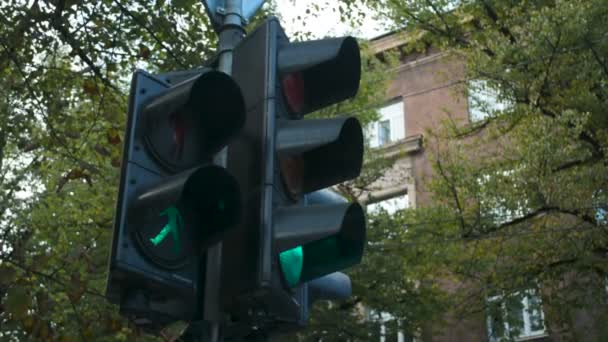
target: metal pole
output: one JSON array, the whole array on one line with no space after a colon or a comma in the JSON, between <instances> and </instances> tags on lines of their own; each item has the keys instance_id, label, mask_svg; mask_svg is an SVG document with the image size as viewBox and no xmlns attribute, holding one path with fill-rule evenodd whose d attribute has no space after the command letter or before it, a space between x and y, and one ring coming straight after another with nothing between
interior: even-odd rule
<instances>
[{"instance_id":1,"label":"metal pole","mask_svg":"<svg viewBox=\"0 0 608 342\"><path fill-rule=\"evenodd\" d=\"M219 70L224 72L230 75L232 71L232 61L233 51L235 47L243 38L245 34L243 13L242 0L225 0L225 9L218 8L218 11L225 11L222 24L219 31Z\"/></svg>"},{"instance_id":2,"label":"metal pole","mask_svg":"<svg viewBox=\"0 0 608 342\"><path fill-rule=\"evenodd\" d=\"M209 338L211 342L219 342L223 340L221 335L222 315L220 303L220 291L222 256L222 243L220 242L208 249L207 254L205 285L204 312L204 320L209 322ZM219 30L219 70L231 76L232 72L233 51L237 44L243 39L245 32L243 25L245 21L243 17L242 8L242 0L225 0L225 8L217 8L218 14L223 14L223 20ZM227 153L227 148L225 148L215 156L214 161L217 165L226 167Z\"/></svg>"}]
</instances>

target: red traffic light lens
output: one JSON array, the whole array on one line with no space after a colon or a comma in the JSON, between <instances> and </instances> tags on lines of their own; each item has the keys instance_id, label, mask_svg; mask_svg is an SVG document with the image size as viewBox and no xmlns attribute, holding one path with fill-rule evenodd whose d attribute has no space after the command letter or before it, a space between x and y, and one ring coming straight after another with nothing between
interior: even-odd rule
<instances>
[{"instance_id":1,"label":"red traffic light lens","mask_svg":"<svg viewBox=\"0 0 608 342\"><path fill-rule=\"evenodd\" d=\"M301 72L297 72L295 73L291 73L284 76L281 81L284 95L288 105L290 111L294 113L301 113L304 107L305 103L305 83Z\"/></svg>"},{"instance_id":2,"label":"red traffic light lens","mask_svg":"<svg viewBox=\"0 0 608 342\"><path fill-rule=\"evenodd\" d=\"M199 76L166 89L148 102L142 110L142 116L145 123L143 129L148 151L171 172L181 171L192 168L206 162L218 151L236 136L245 123L245 105L240 87L231 77L221 72L211 71L206 71Z\"/></svg>"},{"instance_id":3,"label":"red traffic light lens","mask_svg":"<svg viewBox=\"0 0 608 342\"><path fill-rule=\"evenodd\" d=\"M173 130L173 142L174 146L173 150L175 154L173 160L181 161L183 153L184 147L184 140L185 136L186 126L182 117L182 116L177 113L174 113L169 116L170 125Z\"/></svg>"}]
</instances>

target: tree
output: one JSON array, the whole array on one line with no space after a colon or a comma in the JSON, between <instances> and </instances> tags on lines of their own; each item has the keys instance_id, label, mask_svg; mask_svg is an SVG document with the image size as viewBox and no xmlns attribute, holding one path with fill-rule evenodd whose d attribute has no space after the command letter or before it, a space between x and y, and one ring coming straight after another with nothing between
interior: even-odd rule
<instances>
[{"instance_id":1,"label":"tree","mask_svg":"<svg viewBox=\"0 0 608 342\"><path fill-rule=\"evenodd\" d=\"M549 331L558 326L572 329L573 312L584 306L601 319L607 312L596 304L605 295L608 249L606 212L608 187L608 117L605 112L608 105L608 31L604 23L608 18L608 4L600 0L497 1L485 0L450 0L366 1L341 0L342 11L356 18L370 14L360 10L366 6L376 15L393 23L393 28L418 39L410 41L407 47L411 53L432 49L440 49L466 63L466 77L462 81L499 94L499 100L506 105L501 108L486 106L483 120L470 124L452 121L448 108L443 126L434 128L427 133L425 148L433 153L434 174L428 185L434 194L432 202L423 204L423 208L407 211L384 221L374 217L370 233L381 248L392 246L396 252L384 252L380 260L407 279L419 280L420 286L416 288L382 279L384 268L374 261L373 252L367 255L366 279L379 278L388 298L399 298L400 291L410 294L414 305L421 305L422 317L399 316L407 308L398 300L377 303L369 296L362 304L385 311L400 319L409 319L414 332L418 321L436 322L447 307L457 315L467 317L491 309L486 298L499 294L507 296L531 287L540 287ZM461 285L447 296L437 286L447 282ZM374 238L376 223L383 232ZM355 277L355 283L373 285ZM423 291L429 291L435 297L423 297ZM445 309L435 310L438 304Z\"/></svg>"},{"instance_id":2,"label":"tree","mask_svg":"<svg viewBox=\"0 0 608 342\"><path fill-rule=\"evenodd\" d=\"M152 72L182 70L197 67L213 57L217 40L200 1L123 0L85 1L34 1L6 1L0 7L0 233L0 338L10 340L128 340L153 338L141 334L131 323L118 315L117 308L104 299L108 254L110 248L116 193L118 187L127 98L130 75L137 66ZM374 112L368 104L382 96L382 74L365 73L360 95L345 107L332 109L337 113L362 108L355 114L366 123L374 118ZM256 27L259 20L275 10L271 2L249 25L248 29Z\"/></svg>"}]
</instances>

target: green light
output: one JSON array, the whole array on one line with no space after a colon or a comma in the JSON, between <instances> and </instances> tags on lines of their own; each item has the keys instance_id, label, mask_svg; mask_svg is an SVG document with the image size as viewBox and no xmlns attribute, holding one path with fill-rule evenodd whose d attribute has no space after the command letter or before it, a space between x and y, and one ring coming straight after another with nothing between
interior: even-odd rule
<instances>
[{"instance_id":1,"label":"green light","mask_svg":"<svg viewBox=\"0 0 608 342\"><path fill-rule=\"evenodd\" d=\"M218 207L222 212L225 208L225 204L223 200L220 200L218 203Z\"/></svg>"},{"instance_id":2,"label":"green light","mask_svg":"<svg viewBox=\"0 0 608 342\"><path fill-rule=\"evenodd\" d=\"M166 237L170 233L172 233L174 243L173 246L175 253L179 253L181 248L179 238L178 231L180 227L183 227L183 220L177 208L172 206L163 211L160 215L161 216L165 215L168 216L168 221L162 229L154 238L150 238L151 243L155 246L158 246Z\"/></svg>"},{"instance_id":3,"label":"green light","mask_svg":"<svg viewBox=\"0 0 608 342\"><path fill-rule=\"evenodd\" d=\"M287 282L290 287L292 287L298 284L302 273L304 257L303 253L303 249L300 245L298 247L285 251L279 254L280 264L284 275Z\"/></svg>"}]
</instances>

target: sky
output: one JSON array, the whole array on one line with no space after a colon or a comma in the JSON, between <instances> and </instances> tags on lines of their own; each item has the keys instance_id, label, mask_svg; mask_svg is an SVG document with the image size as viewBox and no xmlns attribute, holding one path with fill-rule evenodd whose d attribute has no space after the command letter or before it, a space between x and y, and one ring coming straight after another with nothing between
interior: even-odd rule
<instances>
[{"instance_id":1,"label":"sky","mask_svg":"<svg viewBox=\"0 0 608 342\"><path fill-rule=\"evenodd\" d=\"M369 39L380 35L388 31L379 21L373 19L371 13L366 18L363 25L359 28L353 28L346 24L340 22L340 15L337 9L337 4L335 0L277 0L278 10L282 17L281 23L290 36L294 32L306 29L310 30L315 38L322 38L328 36L332 36L353 35L357 37ZM312 13L319 13L312 9L312 5L318 5L322 10L319 17L313 17ZM311 8L311 13L306 15L306 10ZM303 22L309 23L305 28ZM300 15L302 20L296 19Z\"/></svg>"}]
</instances>

